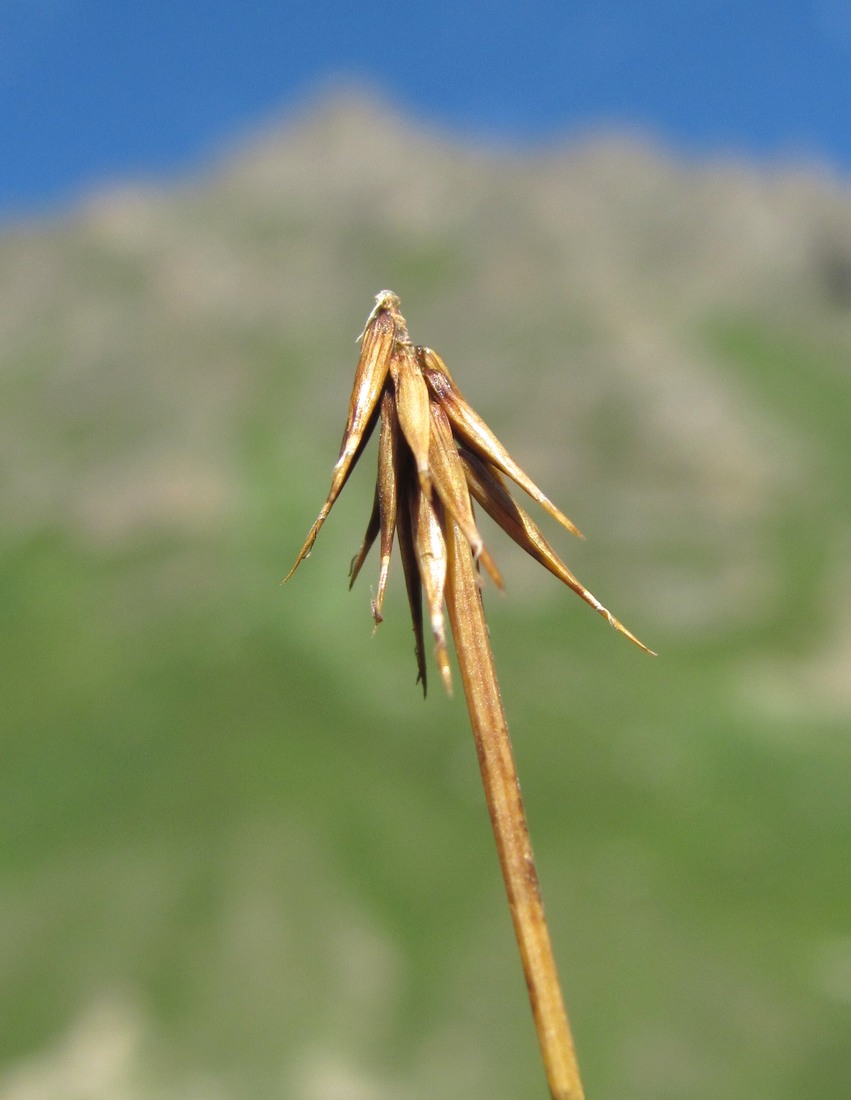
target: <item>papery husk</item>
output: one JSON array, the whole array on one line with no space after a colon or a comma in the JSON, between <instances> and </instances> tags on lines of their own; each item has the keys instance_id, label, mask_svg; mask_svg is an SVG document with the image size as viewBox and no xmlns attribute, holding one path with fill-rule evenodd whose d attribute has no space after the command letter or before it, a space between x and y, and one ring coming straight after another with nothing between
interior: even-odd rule
<instances>
[{"instance_id":1,"label":"papery husk","mask_svg":"<svg viewBox=\"0 0 851 1100\"><path fill-rule=\"evenodd\" d=\"M496 436L484 421L465 400L447 372L440 356L430 348L420 348L420 357L424 376L429 389L446 411L452 424L454 433L471 449L479 454L508 476L565 528L578 537L584 537L574 523L546 496L513 459Z\"/></svg>"}]
</instances>

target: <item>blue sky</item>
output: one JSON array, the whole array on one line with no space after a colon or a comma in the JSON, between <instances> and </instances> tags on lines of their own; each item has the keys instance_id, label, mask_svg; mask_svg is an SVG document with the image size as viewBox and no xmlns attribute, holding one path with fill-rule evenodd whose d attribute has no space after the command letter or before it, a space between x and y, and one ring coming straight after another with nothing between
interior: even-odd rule
<instances>
[{"instance_id":1,"label":"blue sky","mask_svg":"<svg viewBox=\"0 0 851 1100\"><path fill-rule=\"evenodd\" d=\"M460 134L489 142L535 143L605 125L636 126L689 153L729 152L754 158L817 161L851 178L851 0L613 0L494 2L483 0L369 0L365 3L273 0L0 0L0 220L60 208L88 190L139 176L169 178L206 161L245 132L296 107L335 76L368 83L403 108Z\"/></svg>"}]
</instances>

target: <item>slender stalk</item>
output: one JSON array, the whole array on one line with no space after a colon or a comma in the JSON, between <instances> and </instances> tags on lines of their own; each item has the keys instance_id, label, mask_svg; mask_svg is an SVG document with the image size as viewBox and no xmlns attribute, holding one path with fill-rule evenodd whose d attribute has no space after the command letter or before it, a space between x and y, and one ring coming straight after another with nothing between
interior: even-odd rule
<instances>
[{"instance_id":1,"label":"slender stalk","mask_svg":"<svg viewBox=\"0 0 851 1100\"><path fill-rule=\"evenodd\" d=\"M381 423L377 487L364 541L351 566L353 581L376 538L380 535L381 559L378 594L372 605L375 623L381 622L383 594L394 536L398 540L414 631L418 679L427 687L422 605L425 594L437 661L447 692L452 689L443 611L445 602L455 643L488 806L552 1100L584 1100L582 1088L548 932L473 561L484 568L499 588L503 582L475 524L471 493L507 534L641 649L652 652L618 621L572 574L529 515L514 501L503 475L520 487L567 529L578 535L575 525L536 486L462 396L442 359L432 348L412 345L397 295L385 289L379 293L364 330L341 451L333 471L330 492L287 578L310 553L319 531L379 419Z\"/></svg>"},{"instance_id":2,"label":"slender stalk","mask_svg":"<svg viewBox=\"0 0 851 1100\"><path fill-rule=\"evenodd\" d=\"M455 523L446 522L448 575L445 595L489 811L552 1100L583 1100L584 1095L545 917L502 701L470 547Z\"/></svg>"}]
</instances>

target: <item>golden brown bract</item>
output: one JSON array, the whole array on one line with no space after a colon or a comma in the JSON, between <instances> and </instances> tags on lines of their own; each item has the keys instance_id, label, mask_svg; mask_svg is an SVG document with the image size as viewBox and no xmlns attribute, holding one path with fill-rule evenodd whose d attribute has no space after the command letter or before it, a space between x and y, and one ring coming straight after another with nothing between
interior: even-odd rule
<instances>
[{"instance_id":1,"label":"golden brown bract","mask_svg":"<svg viewBox=\"0 0 851 1100\"><path fill-rule=\"evenodd\" d=\"M502 476L508 477L566 529L579 536L579 529L532 481L462 395L441 357L432 348L412 345L397 295L381 290L364 329L345 431L329 494L286 580L310 553L318 533L379 419L381 423L377 478L373 509L362 546L351 564L351 583L355 580L375 540L380 536L380 571L372 609L376 625L380 623L394 537L399 543L416 640L418 678L427 688L422 639L423 592L428 609L437 660L446 688L451 689L443 613L445 595L447 519L457 524L474 559L500 588L503 579L476 526L472 500L476 500L511 538L640 648L652 652L612 615L563 563L530 516L514 501Z\"/></svg>"}]
</instances>

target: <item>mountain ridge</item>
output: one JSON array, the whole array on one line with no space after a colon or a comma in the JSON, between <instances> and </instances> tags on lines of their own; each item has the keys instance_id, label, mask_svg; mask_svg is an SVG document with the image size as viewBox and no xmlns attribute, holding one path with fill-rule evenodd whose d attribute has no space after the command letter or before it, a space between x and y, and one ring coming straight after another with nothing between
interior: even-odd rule
<instances>
[{"instance_id":1,"label":"mountain ridge","mask_svg":"<svg viewBox=\"0 0 851 1100\"><path fill-rule=\"evenodd\" d=\"M125 188L95 196L69 220L0 237L0 336L6 367L40 361L44 389L18 388L25 407L6 401L7 483L0 510L10 531L61 516L86 540L120 540L148 529L190 530L229 521L240 492L231 443L263 384L282 394L330 445L354 357L354 339L376 291L387 283L401 294L415 339L436 345L462 379L474 379L479 403L508 439L526 440L523 457L542 482L572 495L586 527L606 527L622 545L651 558L673 531L692 531L692 553L728 560L726 597L703 597L703 625L726 603L743 608L765 587L756 564L745 572L732 547L750 541L761 522L792 506L816 472L811 445L765 407L707 343L706 330L744 319L841 348L850 333L841 272L851 261L851 196L830 181L727 165L696 169L635 140L628 145L608 137L524 156L463 148L366 98L331 97L253 141L209 174L167 190ZM638 591L658 592L662 581L639 576ZM283 405L274 416L279 432L293 426ZM62 438L89 441L64 455ZM832 250L832 283L822 250L827 239ZM727 530L726 549L708 532Z\"/></svg>"},{"instance_id":2,"label":"mountain ridge","mask_svg":"<svg viewBox=\"0 0 851 1100\"><path fill-rule=\"evenodd\" d=\"M6 369L41 358L48 400L24 413L7 404L7 439L17 424L79 413L84 434L99 435L90 413L101 412L102 438L144 440L137 420L146 419L153 451L185 457L176 481L198 479L198 499L226 500L232 478L210 452L210 441L229 434L228 417L261 381L253 372L252 346L280 356L284 371L311 368L315 391L296 373L289 386L291 400L310 406L318 429L331 438L338 415L332 396L346 387L348 350L376 291L388 283L402 295L415 339L435 344L464 377L479 379L497 414L518 419L518 436L528 436L532 465L551 480L563 463L585 470L593 483L610 463L582 421L612 421L626 403L641 411L626 422L651 477L677 466L690 472L669 503L675 509L698 489L718 524L733 521L800 478L805 452L727 370L720 373L704 329L750 317L841 349L849 334L842 265L851 266L851 195L828 180L726 165L696 169L635 140L629 145L607 138L525 156L468 150L427 128L418 129L369 98L327 97L221 162L212 173L169 190L123 188L93 197L74 216L34 232L28 229L0 237L0 333ZM23 478L3 513L20 515L30 487L54 480L27 469L26 446L8 467ZM162 516L176 515L166 473L150 474L149 484L161 484ZM117 487L112 497L139 498L140 515L157 513L149 493ZM40 325L38 342L53 333L52 370L30 334ZM114 470L127 464L106 447L101 458ZM42 516L63 506L48 490ZM76 494L59 472L55 483L66 497ZM162 472L169 463L153 455L147 462Z\"/></svg>"},{"instance_id":3,"label":"mountain ridge","mask_svg":"<svg viewBox=\"0 0 851 1100\"><path fill-rule=\"evenodd\" d=\"M483 590L584 1075L599 1100L832 1095L847 1081L849 769L851 299L851 196L830 177L680 160L639 139L604 138L523 153L469 147L368 99L332 95L179 182L103 190L61 218L0 232L0 571L5 754L0 776L0 1014L0 1099L64 1100L76 1085L103 1100L185 1095L310 1100L335 1093L395 1097L526 1096L540 1071L459 698L420 697L399 569L393 569L382 628L372 639L368 578L346 593L346 573L372 505L374 453L366 452L296 581L279 588L329 487L364 321L381 287L399 292L413 339L436 347L466 395L537 482L584 529L588 542L552 540L581 579L661 656L645 660L482 521L483 534L506 579L506 599Z\"/></svg>"}]
</instances>

